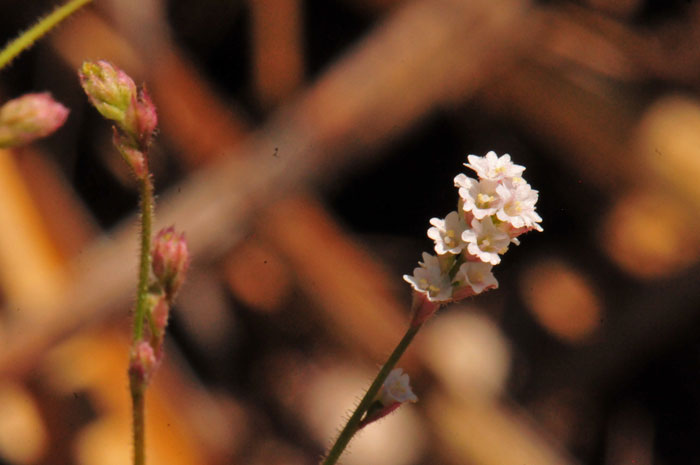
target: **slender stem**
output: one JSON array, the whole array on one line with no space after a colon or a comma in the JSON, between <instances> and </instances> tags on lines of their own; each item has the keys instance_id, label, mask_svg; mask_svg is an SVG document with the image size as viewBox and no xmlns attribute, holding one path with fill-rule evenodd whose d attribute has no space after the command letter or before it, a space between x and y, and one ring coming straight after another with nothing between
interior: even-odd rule
<instances>
[{"instance_id":1,"label":"slender stem","mask_svg":"<svg viewBox=\"0 0 700 465\"><path fill-rule=\"evenodd\" d=\"M132 401L133 440L133 465L145 465L145 391L143 383L138 376L130 375L130 386Z\"/></svg>"},{"instance_id":2,"label":"slender stem","mask_svg":"<svg viewBox=\"0 0 700 465\"><path fill-rule=\"evenodd\" d=\"M151 243L153 212L153 187L150 176L146 174L140 181L141 234L139 275L137 289L137 301L134 315L133 330L132 357L143 337L144 326L148 310L148 286L151 264ZM143 377L143 373L139 374L130 371L130 388L132 400L133 438L133 465L145 465L145 385Z\"/></svg>"},{"instance_id":3,"label":"slender stem","mask_svg":"<svg viewBox=\"0 0 700 465\"><path fill-rule=\"evenodd\" d=\"M417 333L421 326L420 325L412 326L408 328L405 334L380 370L370 387L351 416L322 463L322 465L332 465L336 463L349 442L353 436L358 430L362 417L371 405L384 382Z\"/></svg>"},{"instance_id":4,"label":"slender stem","mask_svg":"<svg viewBox=\"0 0 700 465\"><path fill-rule=\"evenodd\" d=\"M23 51L31 46L36 41L73 13L92 0L70 0L65 5L61 6L45 17L32 27L7 44L0 52L0 69L4 68L8 63Z\"/></svg>"},{"instance_id":5,"label":"slender stem","mask_svg":"<svg viewBox=\"0 0 700 465\"><path fill-rule=\"evenodd\" d=\"M149 175L146 175L140 182L141 235L139 277L137 291L137 299L133 327L133 340L134 344L138 343L143 337L143 329L147 311L147 306L148 288L151 264L151 244L153 209L153 186Z\"/></svg>"}]
</instances>

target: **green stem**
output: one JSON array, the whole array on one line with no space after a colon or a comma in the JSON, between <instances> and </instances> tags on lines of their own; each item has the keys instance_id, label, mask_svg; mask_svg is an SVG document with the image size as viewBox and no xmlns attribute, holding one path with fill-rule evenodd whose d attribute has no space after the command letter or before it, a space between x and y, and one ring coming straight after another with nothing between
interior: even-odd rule
<instances>
[{"instance_id":1,"label":"green stem","mask_svg":"<svg viewBox=\"0 0 700 465\"><path fill-rule=\"evenodd\" d=\"M142 381L138 376L130 375L130 386L132 401L133 440L133 465L145 465L145 389Z\"/></svg>"},{"instance_id":2,"label":"green stem","mask_svg":"<svg viewBox=\"0 0 700 465\"><path fill-rule=\"evenodd\" d=\"M4 68L7 64L24 50L29 48L40 38L47 33L62 21L83 6L92 0L70 0L64 5L58 8L50 14L43 18L36 24L28 30L22 33L16 38L7 44L0 52L0 69Z\"/></svg>"},{"instance_id":3,"label":"green stem","mask_svg":"<svg viewBox=\"0 0 700 465\"><path fill-rule=\"evenodd\" d=\"M153 187L150 175L146 175L140 182L141 235L139 275L137 289L137 301L134 315L133 330L132 358L135 354L139 343L143 338L144 326L148 311L148 286L151 264L151 243L153 212ZM133 438L133 465L145 465L145 415L144 411L145 403L145 384L143 378L143 373L139 374L130 372L130 388L132 400Z\"/></svg>"},{"instance_id":4,"label":"green stem","mask_svg":"<svg viewBox=\"0 0 700 465\"><path fill-rule=\"evenodd\" d=\"M134 345L141 341L143 334L144 321L145 321L148 308L148 289L151 264L151 243L153 212L153 186L149 175L147 175L139 181L140 187L141 233L139 277L137 291L137 299L133 327L133 339Z\"/></svg>"},{"instance_id":5,"label":"green stem","mask_svg":"<svg viewBox=\"0 0 700 465\"><path fill-rule=\"evenodd\" d=\"M408 329L403 337L380 370L370 387L351 416L322 463L322 465L332 465L337 462L350 440L358 430L362 417L371 405L380 389L387 377L407 348L420 328L420 325L415 326L411 325Z\"/></svg>"}]
</instances>

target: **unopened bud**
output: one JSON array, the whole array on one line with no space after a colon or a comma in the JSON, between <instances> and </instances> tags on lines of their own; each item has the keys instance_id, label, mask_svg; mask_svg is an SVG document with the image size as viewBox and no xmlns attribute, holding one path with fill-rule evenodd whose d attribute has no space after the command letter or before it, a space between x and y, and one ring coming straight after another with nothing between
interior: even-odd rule
<instances>
[{"instance_id":1,"label":"unopened bud","mask_svg":"<svg viewBox=\"0 0 700 465\"><path fill-rule=\"evenodd\" d=\"M164 295L159 295L153 294L152 297L153 301L152 306L152 315L155 328L158 333L162 335L164 332L168 322L170 305Z\"/></svg>"},{"instance_id":2,"label":"unopened bud","mask_svg":"<svg viewBox=\"0 0 700 465\"><path fill-rule=\"evenodd\" d=\"M9 101L0 107L0 147L4 148L26 144L35 139L47 136L63 125L70 111L61 104L55 101L48 92L27 94Z\"/></svg>"},{"instance_id":3,"label":"unopened bud","mask_svg":"<svg viewBox=\"0 0 700 465\"><path fill-rule=\"evenodd\" d=\"M151 345L145 341L140 341L132 350L129 370L130 376L135 377L138 382L144 386L147 385L158 367L158 361Z\"/></svg>"},{"instance_id":4,"label":"unopened bud","mask_svg":"<svg viewBox=\"0 0 700 465\"><path fill-rule=\"evenodd\" d=\"M137 90L134 81L124 72L106 61L101 60L96 62L84 62L79 72L80 82L91 103L105 118L115 121L117 125L126 131L126 116L133 101L137 101Z\"/></svg>"},{"instance_id":5,"label":"unopened bud","mask_svg":"<svg viewBox=\"0 0 700 465\"><path fill-rule=\"evenodd\" d=\"M186 241L183 233L179 235L175 233L174 227L170 227L162 230L155 237L152 255L152 269L155 276L165 292L168 300L172 301L184 279L189 263L189 254Z\"/></svg>"},{"instance_id":6,"label":"unopened bud","mask_svg":"<svg viewBox=\"0 0 700 465\"><path fill-rule=\"evenodd\" d=\"M123 159L132 170L137 179L144 179L148 174L148 169L145 155L138 149L133 147L130 142L115 128L114 127L113 143L120 153Z\"/></svg>"},{"instance_id":7,"label":"unopened bud","mask_svg":"<svg viewBox=\"0 0 700 465\"><path fill-rule=\"evenodd\" d=\"M129 125L133 128L140 146L146 149L149 145L156 129L158 121L156 109L145 87L139 90L138 97L133 103L132 110L130 114L134 121Z\"/></svg>"}]
</instances>

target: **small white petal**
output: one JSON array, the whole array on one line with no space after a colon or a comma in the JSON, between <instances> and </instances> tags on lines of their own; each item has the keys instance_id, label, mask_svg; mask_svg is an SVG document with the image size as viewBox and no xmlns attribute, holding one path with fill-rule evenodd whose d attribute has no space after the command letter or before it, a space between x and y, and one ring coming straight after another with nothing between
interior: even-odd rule
<instances>
[{"instance_id":1,"label":"small white petal","mask_svg":"<svg viewBox=\"0 0 700 465\"><path fill-rule=\"evenodd\" d=\"M498 288L498 282L492 272L492 264L475 261L470 261L462 264L454 278L454 282L460 286L468 286L472 288L474 294L478 294L488 289Z\"/></svg>"},{"instance_id":2,"label":"small white petal","mask_svg":"<svg viewBox=\"0 0 700 465\"><path fill-rule=\"evenodd\" d=\"M461 238L462 233L468 227L458 212L454 211L448 214L445 219L432 218L429 223L434 226L428 229L427 236L435 241L435 250L438 255L443 255L448 253L459 254L463 250L466 245Z\"/></svg>"},{"instance_id":3,"label":"small white petal","mask_svg":"<svg viewBox=\"0 0 700 465\"><path fill-rule=\"evenodd\" d=\"M499 183L495 181L485 180L478 181L473 180L469 185L459 189L459 194L463 201L463 210L466 212L471 212L475 218L480 219L494 214L503 206L503 200L498 192Z\"/></svg>"},{"instance_id":4,"label":"small white petal","mask_svg":"<svg viewBox=\"0 0 700 465\"><path fill-rule=\"evenodd\" d=\"M464 165L474 170L481 179L497 181L503 181L509 179L521 177L525 167L513 164L509 154L498 157L494 151L489 151L484 158L474 155L468 155L468 163Z\"/></svg>"},{"instance_id":5,"label":"small white petal","mask_svg":"<svg viewBox=\"0 0 700 465\"><path fill-rule=\"evenodd\" d=\"M471 224L472 230L466 230L462 235L462 240L467 243L467 251L473 256L478 257L481 261L495 265L500 263L501 259L499 255L506 252L511 239L507 233L494 225L491 217L485 217L483 220L473 219Z\"/></svg>"},{"instance_id":6,"label":"small white petal","mask_svg":"<svg viewBox=\"0 0 700 465\"><path fill-rule=\"evenodd\" d=\"M409 275L403 275L404 280L411 284L415 290L426 295L429 301L434 302L445 302L450 300L452 295L452 286L448 275L443 274L437 257L424 252L423 255L423 262L419 262L419 267L414 268L413 276Z\"/></svg>"},{"instance_id":7,"label":"small white petal","mask_svg":"<svg viewBox=\"0 0 700 465\"><path fill-rule=\"evenodd\" d=\"M496 214L497 218L501 221L509 223L516 229L524 228L542 230L541 226L537 223L542 222L542 218L536 213L535 208L538 198L538 192L530 187L528 183L521 183L514 185L500 184L497 189L499 194L503 199L503 204Z\"/></svg>"},{"instance_id":8,"label":"small white petal","mask_svg":"<svg viewBox=\"0 0 700 465\"><path fill-rule=\"evenodd\" d=\"M409 401L414 403L418 400L417 396L412 391L408 374L403 373L403 370L399 368L395 368L388 375L382 387L378 396L381 403L386 406L393 404L397 402L402 403Z\"/></svg>"}]
</instances>

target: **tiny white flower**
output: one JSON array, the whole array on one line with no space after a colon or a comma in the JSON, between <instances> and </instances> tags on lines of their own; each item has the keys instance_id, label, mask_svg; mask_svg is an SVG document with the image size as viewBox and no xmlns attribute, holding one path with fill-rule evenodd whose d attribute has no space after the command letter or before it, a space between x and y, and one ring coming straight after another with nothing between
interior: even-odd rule
<instances>
[{"instance_id":1,"label":"tiny white flower","mask_svg":"<svg viewBox=\"0 0 700 465\"><path fill-rule=\"evenodd\" d=\"M503 201L498 193L497 189L499 182L488 180L482 180L478 181L474 179L466 177L462 178L458 176L455 180L456 185L459 177L460 186L458 191L463 204L463 210L466 212L471 212L475 218L480 219L494 214L503 206Z\"/></svg>"},{"instance_id":2,"label":"tiny white flower","mask_svg":"<svg viewBox=\"0 0 700 465\"><path fill-rule=\"evenodd\" d=\"M472 291L469 295L473 295L478 294L488 289L493 289L498 287L498 282L492 272L492 264L476 261L469 261L462 264L457 272L453 281L460 287L470 287ZM456 294L460 292L459 289L455 291Z\"/></svg>"},{"instance_id":3,"label":"tiny white flower","mask_svg":"<svg viewBox=\"0 0 700 465\"><path fill-rule=\"evenodd\" d=\"M473 219L471 223L472 229L465 230L462 236L462 240L467 243L467 251L472 255L479 258L481 261L495 265L500 263L501 259L499 255L505 253L511 240L510 236L501 229L494 225L491 217L485 217L483 220Z\"/></svg>"},{"instance_id":4,"label":"tiny white flower","mask_svg":"<svg viewBox=\"0 0 700 465\"><path fill-rule=\"evenodd\" d=\"M501 221L509 223L516 229L526 228L530 228L542 231L542 227L538 224L543 219L536 213L535 208L538 198L538 191L531 188L529 184L525 183L519 183L510 187L505 184L497 186L497 190L499 194L503 199L503 205L496 214L497 218Z\"/></svg>"},{"instance_id":5,"label":"tiny white flower","mask_svg":"<svg viewBox=\"0 0 700 465\"><path fill-rule=\"evenodd\" d=\"M454 211L448 214L444 220L436 218L432 218L429 223L434 226L428 229L427 236L435 241L435 250L437 254L442 255L448 253L459 254L466 245L461 238L462 233L468 227L458 212Z\"/></svg>"},{"instance_id":6,"label":"tiny white flower","mask_svg":"<svg viewBox=\"0 0 700 465\"><path fill-rule=\"evenodd\" d=\"M422 256L423 261L419 263L419 267L414 268L413 276L405 275L403 277L405 281L409 282L416 291L426 294L429 301L434 302L442 302L451 300L452 292L452 286L449 276L442 272L438 259L436 256L424 252Z\"/></svg>"},{"instance_id":7,"label":"tiny white flower","mask_svg":"<svg viewBox=\"0 0 700 465\"><path fill-rule=\"evenodd\" d=\"M390 372L378 394L378 397L383 406L388 406L397 403L403 403L408 401L413 402L417 402L418 398L412 391L408 374L403 373L403 370L399 368L395 368Z\"/></svg>"},{"instance_id":8,"label":"tiny white flower","mask_svg":"<svg viewBox=\"0 0 700 465\"><path fill-rule=\"evenodd\" d=\"M526 167L513 164L509 154L505 154L499 158L495 152L489 151L484 158L476 155L468 155L468 163L464 165L474 170L481 179L500 181L511 178L520 178Z\"/></svg>"}]
</instances>

